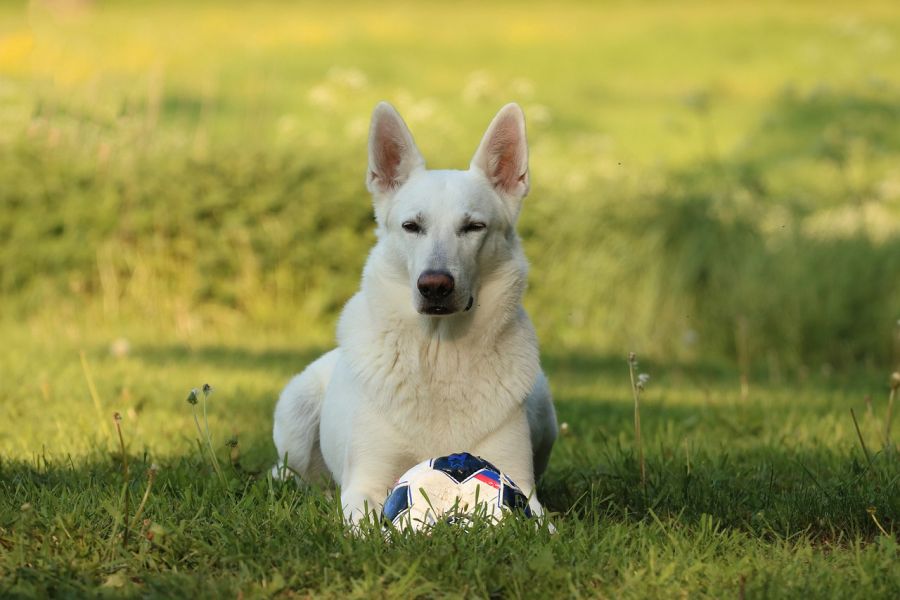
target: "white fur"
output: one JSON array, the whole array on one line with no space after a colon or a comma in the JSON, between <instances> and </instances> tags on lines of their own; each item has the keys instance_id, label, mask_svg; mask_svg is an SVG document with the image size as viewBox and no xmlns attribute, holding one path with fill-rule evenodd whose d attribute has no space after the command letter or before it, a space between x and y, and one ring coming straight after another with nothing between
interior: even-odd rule
<instances>
[{"instance_id":1,"label":"white fur","mask_svg":"<svg viewBox=\"0 0 900 600\"><path fill-rule=\"evenodd\" d=\"M345 517L353 523L380 507L395 479L412 465L431 457L467 450L496 464L530 496L533 511L542 514L533 486L546 467L558 427L546 379L540 369L537 339L520 301L526 287L527 265L515 227L522 199L529 189L524 117L518 105L510 104L497 113L467 171L428 171L404 122L390 105L381 102L374 111L370 135L367 183L374 199L378 239L364 268L361 289L345 306L338 327L338 347L310 365L284 388L275 410L274 439L282 464L309 481L328 474L340 487ZM446 302L452 315L430 315L415 282L425 269L451 273L456 285ZM404 230L403 224L413 220L422 226L418 234ZM485 228L470 232L465 225L476 221Z\"/></svg>"}]
</instances>

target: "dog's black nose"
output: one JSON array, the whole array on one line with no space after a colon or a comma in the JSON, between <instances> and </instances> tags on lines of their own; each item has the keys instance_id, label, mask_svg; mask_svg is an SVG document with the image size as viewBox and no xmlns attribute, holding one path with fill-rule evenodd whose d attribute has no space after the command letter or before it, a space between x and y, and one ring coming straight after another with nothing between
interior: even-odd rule
<instances>
[{"instance_id":1,"label":"dog's black nose","mask_svg":"<svg viewBox=\"0 0 900 600\"><path fill-rule=\"evenodd\" d=\"M455 284L454 279L450 273L445 271L437 271L429 270L422 273L418 279L417 284L418 289L424 298L431 300L438 300L446 297L454 290Z\"/></svg>"}]
</instances>

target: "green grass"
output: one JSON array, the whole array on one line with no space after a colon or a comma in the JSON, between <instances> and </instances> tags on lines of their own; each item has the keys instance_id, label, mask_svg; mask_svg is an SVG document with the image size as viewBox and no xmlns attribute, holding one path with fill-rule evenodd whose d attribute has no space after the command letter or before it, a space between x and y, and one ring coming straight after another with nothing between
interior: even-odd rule
<instances>
[{"instance_id":1,"label":"green grass","mask_svg":"<svg viewBox=\"0 0 900 600\"><path fill-rule=\"evenodd\" d=\"M888 0L867 2L486 3L270 4L112 2L0 5L0 392L0 596L198 596L791 597L900 597L900 467L896 446L883 442L889 373L900 368L900 64L900 14ZM431 167L464 167L491 116L504 103L517 99L528 115L533 186L519 225L532 266L526 305L536 323L561 422L567 422L539 491L559 534L520 521L466 533L450 529L392 540L348 537L328 492L272 482L271 413L286 380L332 343L335 318L357 283L374 234L363 182L369 110L381 99L392 100L408 120ZM626 355L634 349L652 380L642 399L642 433L648 485L641 486ZM202 456L187 394L210 382L209 424L225 482ZM160 467L140 520L124 536L123 515L140 505L152 464ZM126 477L112 414L120 413L129 470ZM865 456L849 412L853 408L870 458Z\"/></svg>"},{"instance_id":2,"label":"green grass","mask_svg":"<svg viewBox=\"0 0 900 600\"><path fill-rule=\"evenodd\" d=\"M266 474L275 456L269 437L272 403L286 377L316 353L285 338L200 340L184 345L136 335L126 356L110 354L107 332L64 329L51 333L36 326L28 336L12 337L17 352L7 354L0 374L9 391L0 410L4 458L0 466L0 595L115 593L188 596L306 594L334 596L492 595L554 597L560 594L640 597L681 592L716 597L745 596L893 597L900 589L896 532L900 510L900 463L883 452L881 433L887 395L882 373L814 374L804 381L754 382L743 400L736 372L716 366L642 363L653 378L643 397L642 425L648 477L643 491L633 445L628 367L624 357L545 350L545 364L552 381L561 420L567 423L539 492L559 531L555 536L523 522L466 534L450 529L392 541L349 538L341 524L337 504L318 491L272 482ZM216 388L209 400L209 428L227 479L224 486L201 454L187 393L207 381ZM160 468L140 522L122 539L123 487L133 514L144 493L151 463ZM111 413L120 412L130 469L126 480ZM83 348L101 408L95 409L78 356ZM869 466L857 440L849 409L854 407L872 461ZM225 446L232 437L238 439L237 455Z\"/></svg>"}]
</instances>

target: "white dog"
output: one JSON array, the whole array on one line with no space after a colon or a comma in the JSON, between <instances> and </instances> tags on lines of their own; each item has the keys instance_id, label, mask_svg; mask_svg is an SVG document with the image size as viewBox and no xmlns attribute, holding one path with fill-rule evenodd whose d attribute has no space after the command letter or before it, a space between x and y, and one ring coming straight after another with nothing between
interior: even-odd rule
<instances>
[{"instance_id":1,"label":"white dog","mask_svg":"<svg viewBox=\"0 0 900 600\"><path fill-rule=\"evenodd\" d=\"M491 123L467 171L427 170L408 128L392 106L381 102L374 110L370 131L367 187L373 196L378 238L365 267L360 291L345 305L337 330L339 347L316 360L286 386L275 409L273 436L281 461L307 481L330 476L340 487L345 518L353 524L380 508L391 486L406 469L427 458L467 451L493 462L523 489L535 514L543 514L534 492L535 483L546 468L558 427L546 378L541 371L536 334L520 302L526 287L527 265L515 227L522 201L529 189L528 156L524 116L518 104L504 106Z\"/></svg>"}]
</instances>

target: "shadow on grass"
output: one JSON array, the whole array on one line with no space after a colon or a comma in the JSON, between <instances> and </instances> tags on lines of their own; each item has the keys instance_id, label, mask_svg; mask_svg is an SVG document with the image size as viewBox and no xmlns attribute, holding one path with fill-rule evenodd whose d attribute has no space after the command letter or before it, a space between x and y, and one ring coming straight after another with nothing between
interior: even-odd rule
<instances>
[{"instance_id":1,"label":"shadow on grass","mask_svg":"<svg viewBox=\"0 0 900 600\"><path fill-rule=\"evenodd\" d=\"M756 366L749 371L750 386L759 391L788 387L831 391L838 389L859 391L863 393L879 392L886 388L887 370L880 370L868 363L850 368L836 369L824 364L817 369L806 368L798 370L773 373L769 367ZM651 374L653 382L702 389L729 387L734 390L740 390L741 372L735 364L727 360L709 360L701 359L690 361L668 360L664 362L640 358L639 371ZM582 350L542 352L542 365L552 384L556 381L576 380L619 381L627 389L629 385L629 371L625 352L620 355L597 353L589 349Z\"/></svg>"},{"instance_id":2,"label":"shadow on grass","mask_svg":"<svg viewBox=\"0 0 900 600\"><path fill-rule=\"evenodd\" d=\"M162 345L141 345L132 349L131 355L149 364L164 365L187 362L206 363L217 367L247 369L282 369L292 372L298 371L333 347L281 347L256 350L227 345L209 345L166 344ZM628 367L625 358L606 354L598 354L587 350L583 352L546 352L542 354L543 365L549 374L565 377L576 376L622 377L627 379ZM735 371L723 363L671 363L663 365L651 361L647 362L642 361L642 367L657 371L680 372L691 376L715 379L726 379L735 376Z\"/></svg>"},{"instance_id":3,"label":"shadow on grass","mask_svg":"<svg viewBox=\"0 0 900 600\"><path fill-rule=\"evenodd\" d=\"M331 348L311 348L307 347L254 350L233 346L220 345L192 346L177 344L168 345L147 345L135 347L131 352L134 357L150 365L165 366L175 364L204 364L223 369L262 370L277 372L285 378L300 371Z\"/></svg>"},{"instance_id":4,"label":"shadow on grass","mask_svg":"<svg viewBox=\"0 0 900 600\"><path fill-rule=\"evenodd\" d=\"M563 391L557 398L560 419L571 422L571 434L561 437L538 493L548 509L571 518L601 521L605 519L644 520L676 518L691 523L710 515L722 526L785 537L801 533L832 541L854 536L874 537L880 533L869 509L889 532L900 521L900 461L878 453L870 466L856 448L849 452L824 445L818 448L797 447L766 434L781 426L780 417L753 403L719 402L682 405L665 402L646 402L641 411L646 433L647 483L643 486L630 440L633 411L628 386L628 369L624 358L574 352L545 354L544 366ZM323 349L278 349L258 351L224 346L190 347L173 345L138 347L133 355L151 364L194 363L226 369L267 370L286 378L322 353ZM76 488L91 482L116 487L120 459L112 455L79 463L50 462L39 465L11 462L2 464L2 480L25 489L49 486ZM275 455L268 429L242 433L238 468L228 468L228 478L237 486L266 477ZM715 364L663 365L649 362L642 366L664 381L677 372L689 380L709 381L712 386L736 382L736 372ZM214 474L197 453L172 459L165 466L171 486L190 480L201 486L212 485ZM578 391L578 385L596 379L621 387L622 393ZM804 409L812 416L821 416L827 405L817 404ZM132 463L143 466L150 458L135 456ZM683 442L689 437L695 442L686 452Z\"/></svg>"},{"instance_id":5,"label":"shadow on grass","mask_svg":"<svg viewBox=\"0 0 900 600\"><path fill-rule=\"evenodd\" d=\"M728 453L711 453L695 456L689 472L680 457L648 456L646 490L641 484L637 463L631 453L613 445L597 448L595 465L552 464L538 491L545 508L557 514L556 519L578 519L603 527L604 522L673 521L691 525L711 515L718 527L741 530L782 540L799 534L823 541L838 542L856 538L872 539L881 533L871 514L888 532L900 525L900 472L884 457L877 457L872 468L854 459L827 450L796 452L767 449ZM77 510L87 510L85 502L98 507L115 503L123 488L122 466L118 456L98 454L81 461L0 461L0 516L8 525L19 519L22 505L37 507L44 513L62 498L80 498ZM221 502L223 489L209 465L196 456L174 457L161 465L153 497L153 512L177 515L186 499L206 498L214 507ZM247 489L268 478L267 470L256 472L225 466L227 486L238 502ZM147 455L130 457L129 491L137 503L146 485L146 472L152 461ZM50 529L53 521L51 509L46 515Z\"/></svg>"},{"instance_id":6,"label":"shadow on grass","mask_svg":"<svg viewBox=\"0 0 900 600\"><path fill-rule=\"evenodd\" d=\"M818 539L832 541L860 536L870 539L881 534L873 515L884 529L892 532L900 519L900 472L896 460L876 454L871 467L861 458L827 450L802 451L767 447L737 451L703 452L691 456L690 467L682 454L652 453L646 457L646 488L641 482L639 465L630 448L609 444L599 449L591 465L582 459L575 464L552 464L539 488L540 498L549 510L582 519L674 519L691 523L710 515L723 527L763 533L782 538L803 533Z\"/></svg>"}]
</instances>

